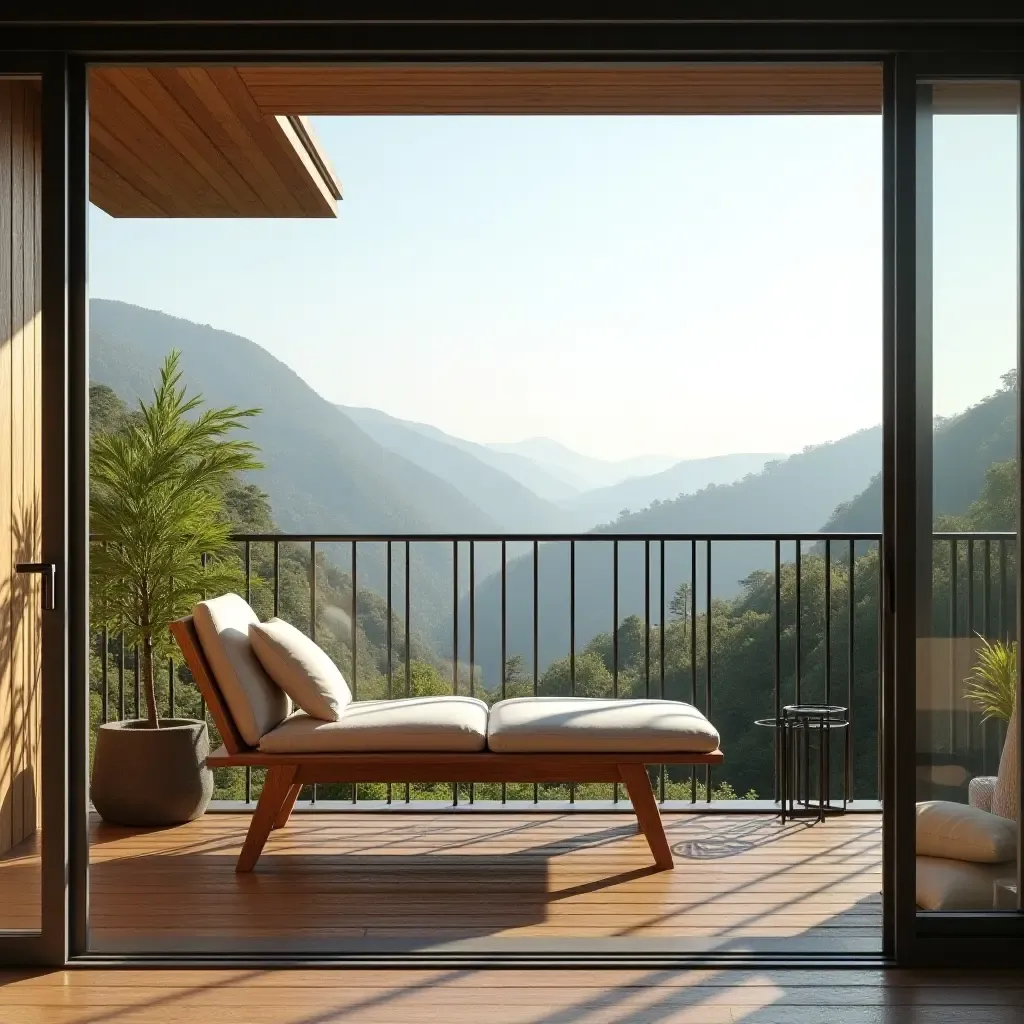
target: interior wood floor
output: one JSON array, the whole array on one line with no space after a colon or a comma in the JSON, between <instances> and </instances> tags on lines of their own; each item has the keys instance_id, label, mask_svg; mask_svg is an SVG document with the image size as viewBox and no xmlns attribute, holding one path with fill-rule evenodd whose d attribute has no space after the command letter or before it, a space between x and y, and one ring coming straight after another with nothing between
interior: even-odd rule
<instances>
[{"instance_id":1,"label":"interior wood floor","mask_svg":"<svg viewBox=\"0 0 1024 1024\"><path fill-rule=\"evenodd\" d=\"M977 973L862 970L486 970L454 969L423 971L371 970L130 970L59 971L33 974L0 973L0 1016L5 1024L178 1024L183 1021L237 1024L523 1024L821 1024L1017 1024L1024 1016L1024 978L1018 973Z\"/></svg>"},{"instance_id":2,"label":"interior wood floor","mask_svg":"<svg viewBox=\"0 0 1024 1024\"><path fill-rule=\"evenodd\" d=\"M254 872L237 876L233 868L250 817L216 813L179 828L142 831L93 824L91 860L91 944L95 951L237 949L251 951L402 950L565 947L567 939L577 948L784 950L880 951L881 940L881 820L877 815L845 815L819 824L786 822L768 816L666 815L666 830L677 861L673 872L655 871L647 845L630 813L295 813L286 829L273 833Z\"/></svg>"}]
</instances>

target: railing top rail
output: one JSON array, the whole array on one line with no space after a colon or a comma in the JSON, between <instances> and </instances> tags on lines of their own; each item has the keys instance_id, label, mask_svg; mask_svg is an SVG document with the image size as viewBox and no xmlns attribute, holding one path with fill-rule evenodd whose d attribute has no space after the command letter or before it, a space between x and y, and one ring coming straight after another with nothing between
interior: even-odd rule
<instances>
[{"instance_id":1,"label":"railing top rail","mask_svg":"<svg viewBox=\"0 0 1024 1024\"><path fill-rule=\"evenodd\" d=\"M773 542L777 540L785 542L851 541L879 541L881 533L871 532L839 533L728 533L722 532L598 533L581 533L464 533L406 534L293 533L234 534L231 539L236 541L265 542L383 543L389 542L432 543L475 542L484 543L511 542L608 542L612 541L631 542L689 542L726 541Z\"/></svg>"}]
</instances>

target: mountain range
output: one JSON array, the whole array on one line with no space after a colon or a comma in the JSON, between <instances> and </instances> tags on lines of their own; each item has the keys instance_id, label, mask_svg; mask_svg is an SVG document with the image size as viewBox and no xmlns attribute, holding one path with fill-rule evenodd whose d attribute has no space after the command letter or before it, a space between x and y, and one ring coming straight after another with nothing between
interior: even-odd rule
<instances>
[{"instance_id":1,"label":"mountain range","mask_svg":"<svg viewBox=\"0 0 1024 1024\"><path fill-rule=\"evenodd\" d=\"M338 406L326 400L283 363L246 337L121 302L94 298L91 303L91 377L130 404L151 393L159 365L173 347L181 352L186 385L211 404L261 408L248 433L262 450L265 467L250 477L268 495L274 518L285 532L419 534L593 533L594 539L576 542L576 647L612 626L612 544L598 539L608 535L757 533L878 530L881 522L881 429L873 427L790 456L750 453L684 461L661 455L607 462L574 452L547 438L499 445L480 444L373 409ZM1014 392L1006 390L938 426L936 434L936 511L957 514L977 496L988 463L1013 455ZM433 642L439 656L450 656L453 592L451 543L412 545L412 627ZM540 543L537 572L539 669L568 651L568 544ZM479 544L476 553L476 659L491 685L500 677L500 544ZM507 653L532 656L533 586L532 545L507 544ZM710 587L714 598L734 595L744 577L773 563L771 542L714 542ZM619 541L619 618L644 612L645 543ZM689 541L666 544L666 602L691 573ZM383 544L360 547L359 586L384 591ZM458 583L461 654L468 656L468 580L464 545ZM659 605L658 547L651 544L651 605L654 616ZM705 546L695 545L699 607L706 581ZM339 566L348 569L348 546L321 546Z\"/></svg>"}]
</instances>

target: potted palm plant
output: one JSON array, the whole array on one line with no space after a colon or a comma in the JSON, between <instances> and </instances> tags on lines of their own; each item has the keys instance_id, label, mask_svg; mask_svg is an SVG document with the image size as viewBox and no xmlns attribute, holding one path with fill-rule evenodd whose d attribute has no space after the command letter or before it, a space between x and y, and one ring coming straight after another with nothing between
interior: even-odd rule
<instances>
[{"instance_id":1,"label":"potted palm plant","mask_svg":"<svg viewBox=\"0 0 1024 1024\"><path fill-rule=\"evenodd\" d=\"M260 468L255 444L231 436L261 410L236 408L202 409L202 396L187 397L175 350L166 358L151 402L140 402L138 414L121 429L92 438L90 474L90 526L96 539L90 560L93 622L123 636L141 655L141 681L147 717L102 724L97 732L91 788L92 803L105 821L131 825L175 824L203 814L213 792L212 774L204 763L210 747L205 721L159 718L154 665L171 653L170 621L188 613L201 597L237 588L242 571L229 543L231 528L221 496L224 482L232 473Z\"/></svg>"}]
</instances>

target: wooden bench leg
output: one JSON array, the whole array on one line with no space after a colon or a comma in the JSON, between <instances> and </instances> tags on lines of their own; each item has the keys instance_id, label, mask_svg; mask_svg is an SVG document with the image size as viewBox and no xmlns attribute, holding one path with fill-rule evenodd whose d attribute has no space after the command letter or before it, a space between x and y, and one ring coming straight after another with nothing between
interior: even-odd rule
<instances>
[{"instance_id":1,"label":"wooden bench leg","mask_svg":"<svg viewBox=\"0 0 1024 1024\"><path fill-rule=\"evenodd\" d=\"M288 822L295 804L302 788L301 784L292 784L274 822L273 828L276 830L284 827Z\"/></svg>"},{"instance_id":2,"label":"wooden bench leg","mask_svg":"<svg viewBox=\"0 0 1024 1024\"><path fill-rule=\"evenodd\" d=\"M297 769L296 765L272 767L268 770L262 792L253 815L249 829L236 865L236 872L241 873L251 871L257 861L290 792Z\"/></svg>"},{"instance_id":3,"label":"wooden bench leg","mask_svg":"<svg viewBox=\"0 0 1024 1024\"><path fill-rule=\"evenodd\" d=\"M644 764L620 764L618 767L620 776L625 784L640 827L647 840L656 864L663 871L674 867L673 855L666 835L657 803Z\"/></svg>"}]
</instances>

